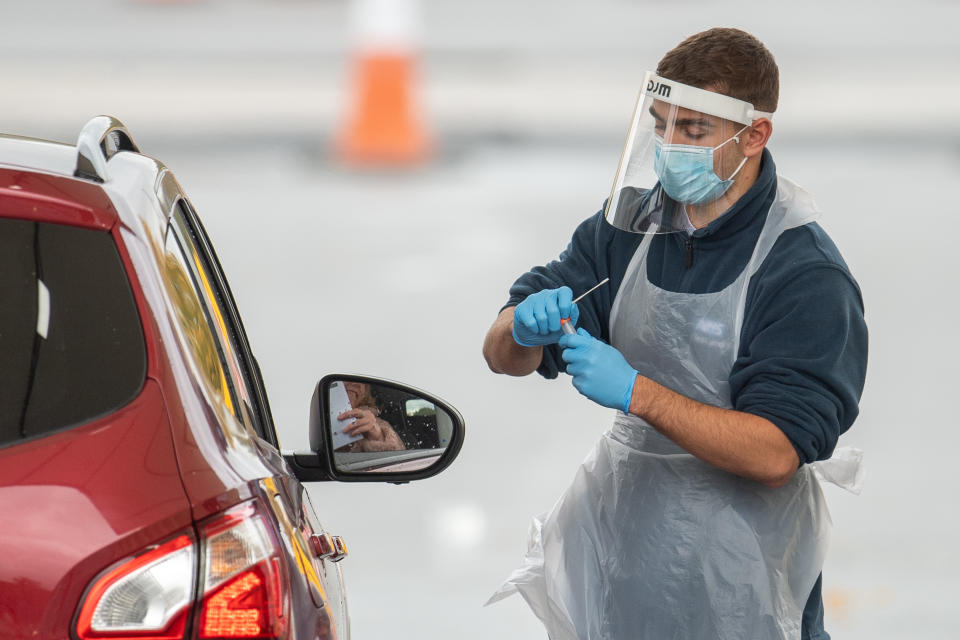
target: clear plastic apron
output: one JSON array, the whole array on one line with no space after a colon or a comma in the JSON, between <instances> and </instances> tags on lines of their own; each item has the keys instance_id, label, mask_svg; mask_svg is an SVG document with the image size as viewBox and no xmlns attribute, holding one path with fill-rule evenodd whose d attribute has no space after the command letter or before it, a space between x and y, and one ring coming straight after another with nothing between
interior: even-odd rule
<instances>
[{"instance_id":1,"label":"clear plastic apron","mask_svg":"<svg viewBox=\"0 0 960 640\"><path fill-rule=\"evenodd\" d=\"M831 461L802 466L785 487L773 489L716 468L689 454L639 418L618 412L615 422L581 466L571 486L545 518L535 520L526 559L491 599L491 603L519 590L545 625L551 640L615 639L632 640L799 639L803 609L822 567L831 523L817 475L857 492L861 479L859 450L839 450ZM646 258L651 236L645 237L629 265L611 310L610 341L641 374L700 402L730 409L729 378L738 350L747 286L782 231L811 222L819 215L810 195L780 176L777 194L747 267L734 282L719 292L704 294L674 293L655 287L647 280Z\"/></svg>"}]
</instances>

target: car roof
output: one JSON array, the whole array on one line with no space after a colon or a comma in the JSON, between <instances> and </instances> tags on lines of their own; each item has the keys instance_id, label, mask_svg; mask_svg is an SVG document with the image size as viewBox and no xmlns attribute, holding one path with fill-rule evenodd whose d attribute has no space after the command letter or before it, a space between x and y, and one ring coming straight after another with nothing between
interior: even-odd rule
<instances>
[{"instance_id":1,"label":"car roof","mask_svg":"<svg viewBox=\"0 0 960 640\"><path fill-rule=\"evenodd\" d=\"M0 134L0 165L19 167L34 171L42 171L67 176L72 176L76 165L76 148L71 145L47 140L7 134Z\"/></svg>"},{"instance_id":2,"label":"car roof","mask_svg":"<svg viewBox=\"0 0 960 640\"><path fill-rule=\"evenodd\" d=\"M0 135L0 211L0 217L10 217L107 230L117 222L117 213L112 203L99 185L90 181L73 177L76 161L76 149L70 145L16 136Z\"/></svg>"},{"instance_id":3,"label":"car roof","mask_svg":"<svg viewBox=\"0 0 960 640\"><path fill-rule=\"evenodd\" d=\"M124 209L121 195L137 190L146 182L150 185L165 167L154 159L141 155L120 122L106 116L97 116L85 126L76 145L0 133L0 217L11 217L104 230L109 230L120 221L131 222L138 214ZM109 159L110 171L107 166L108 159L103 150L104 135L115 129L121 130L127 147L114 150Z\"/></svg>"}]
</instances>

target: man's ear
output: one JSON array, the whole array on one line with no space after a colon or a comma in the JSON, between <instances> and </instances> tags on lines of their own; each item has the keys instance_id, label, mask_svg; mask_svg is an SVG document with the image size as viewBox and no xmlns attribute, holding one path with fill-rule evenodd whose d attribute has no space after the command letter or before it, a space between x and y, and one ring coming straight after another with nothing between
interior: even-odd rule
<instances>
[{"instance_id":1,"label":"man's ear","mask_svg":"<svg viewBox=\"0 0 960 640\"><path fill-rule=\"evenodd\" d=\"M740 136L745 139L741 152L748 157L752 157L760 154L765 147L772 134L772 122L766 118L762 118L753 122L752 126L747 131L745 136Z\"/></svg>"}]
</instances>

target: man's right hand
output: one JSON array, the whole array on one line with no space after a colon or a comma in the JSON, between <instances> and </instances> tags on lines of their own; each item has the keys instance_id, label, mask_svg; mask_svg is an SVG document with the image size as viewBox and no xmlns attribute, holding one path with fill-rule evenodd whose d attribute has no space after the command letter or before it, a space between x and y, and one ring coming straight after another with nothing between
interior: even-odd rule
<instances>
[{"instance_id":1,"label":"man's right hand","mask_svg":"<svg viewBox=\"0 0 960 640\"><path fill-rule=\"evenodd\" d=\"M542 290L529 296L514 308L513 329L513 339L517 344L527 347L541 346L556 343L563 334L560 327L562 318L569 318L574 327L580 315L576 304L572 302L573 297L571 288L564 286L559 288Z\"/></svg>"}]
</instances>

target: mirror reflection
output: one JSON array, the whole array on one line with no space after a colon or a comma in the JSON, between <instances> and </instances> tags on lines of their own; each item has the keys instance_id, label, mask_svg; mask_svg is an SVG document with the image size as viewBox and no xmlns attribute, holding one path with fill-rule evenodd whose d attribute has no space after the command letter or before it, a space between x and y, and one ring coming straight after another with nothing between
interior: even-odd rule
<instances>
[{"instance_id":1,"label":"mirror reflection","mask_svg":"<svg viewBox=\"0 0 960 640\"><path fill-rule=\"evenodd\" d=\"M404 390L381 384L347 380L331 381L326 389L335 464L338 470L350 472L399 472L420 470L434 464L442 455L450 441L453 430L453 419L447 412L430 401Z\"/></svg>"}]
</instances>

